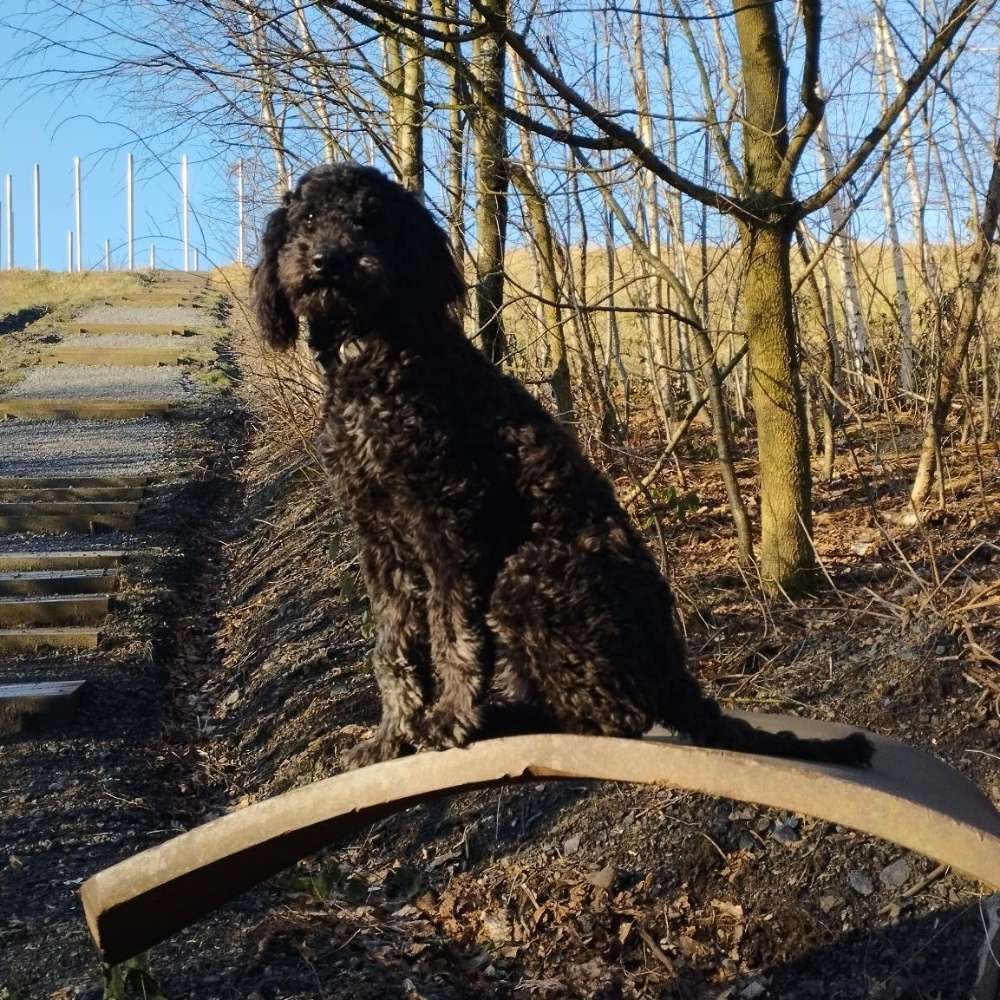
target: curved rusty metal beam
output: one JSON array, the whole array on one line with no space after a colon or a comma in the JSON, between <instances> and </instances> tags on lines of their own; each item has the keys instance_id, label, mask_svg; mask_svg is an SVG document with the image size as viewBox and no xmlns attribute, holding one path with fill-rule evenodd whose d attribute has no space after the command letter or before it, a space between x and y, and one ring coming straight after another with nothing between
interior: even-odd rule
<instances>
[{"instance_id":1,"label":"curved rusty metal beam","mask_svg":"<svg viewBox=\"0 0 1000 1000\"><path fill-rule=\"evenodd\" d=\"M638 740L566 735L521 736L480 742L461 749L420 754L337 775L250 806L185 833L94 875L80 888L89 928L103 960L117 964L159 942L253 885L376 820L422 802L483 787L549 779L627 781L689 790L806 814L886 839L953 867L995 889L1000 889L1000 814L976 786L943 762L898 742L869 733L877 749L872 769L860 770L693 747L679 742L661 730ZM847 734L849 727L782 716L745 714L753 724L770 730L789 729L802 736L828 738Z\"/></svg>"}]
</instances>

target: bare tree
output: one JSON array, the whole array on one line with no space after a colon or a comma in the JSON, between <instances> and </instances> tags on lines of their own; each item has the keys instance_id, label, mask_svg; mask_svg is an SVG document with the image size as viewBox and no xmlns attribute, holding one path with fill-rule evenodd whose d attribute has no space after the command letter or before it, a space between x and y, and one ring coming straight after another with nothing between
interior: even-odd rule
<instances>
[{"instance_id":1,"label":"bare tree","mask_svg":"<svg viewBox=\"0 0 1000 1000\"><path fill-rule=\"evenodd\" d=\"M910 498L914 511L919 512L926 502L934 483L935 470L939 464L940 440L972 338L976 330L982 298L993 261L993 250L1000 213L1000 139L994 149L994 162L983 210L979 219L975 243L967 265L964 280L953 292L954 305L949 342L941 357L935 391L926 426L919 464L911 490ZM938 476L944 471L937 468Z\"/></svg>"}]
</instances>

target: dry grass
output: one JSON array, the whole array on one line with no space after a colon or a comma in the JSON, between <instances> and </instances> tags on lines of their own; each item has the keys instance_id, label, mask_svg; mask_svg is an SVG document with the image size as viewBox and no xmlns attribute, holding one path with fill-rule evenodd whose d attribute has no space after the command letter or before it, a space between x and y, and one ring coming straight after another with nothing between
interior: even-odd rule
<instances>
[{"instance_id":1,"label":"dry grass","mask_svg":"<svg viewBox=\"0 0 1000 1000\"><path fill-rule=\"evenodd\" d=\"M65 309L92 303L103 298L125 295L141 287L149 278L137 272L91 272L76 274L42 271L16 270L0 273L0 318L31 308L44 307L50 310Z\"/></svg>"}]
</instances>

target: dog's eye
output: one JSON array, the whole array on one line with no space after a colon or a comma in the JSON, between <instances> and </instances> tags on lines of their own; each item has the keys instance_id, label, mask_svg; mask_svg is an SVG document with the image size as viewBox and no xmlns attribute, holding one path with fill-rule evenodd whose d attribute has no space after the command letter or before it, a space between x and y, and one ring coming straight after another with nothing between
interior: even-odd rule
<instances>
[{"instance_id":1,"label":"dog's eye","mask_svg":"<svg viewBox=\"0 0 1000 1000\"><path fill-rule=\"evenodd\" d=\"M367 196L361 201L360 208L360 218L365 222L369 222L379 215L379 201L376 197Z\"/></svg>"}]
</instances>

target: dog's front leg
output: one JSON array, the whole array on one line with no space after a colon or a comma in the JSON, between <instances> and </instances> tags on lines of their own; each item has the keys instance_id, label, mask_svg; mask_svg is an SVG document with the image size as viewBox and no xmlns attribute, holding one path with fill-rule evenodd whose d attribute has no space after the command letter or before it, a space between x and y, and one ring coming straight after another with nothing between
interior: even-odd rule
<instances>
[{"instance_id":1,"label":"dog's front leg","mask_svg":"<svg viewBox=\"0 0 1000 1000\"><path fill-rule=\"evenodd\" d=\"M452 548L450 561L445 554L434 561L435 572L430 578L427 608L429 627L431 659L437 684L434 703L421 726L421 745L439 749L463 745L475 738L482 726L484 704L493 671L493 642L485 620L481 595L482 589L470 567L455 559L456 549Z\"/></svg>"},{"instance_id":2,"label":"dog's front leg","mask_svg":"<svg viewBox=\"0 0 1000 1000\"><path fill-rule=\"evenodd\" d=\"M382 717L375 736L359 744L344 756L345 766L354 768L393 758L412 751L416 743L416 731L430 693L430 645L428 636L426 584L396 560L391 552L368 547L362 558L362 566L377 628L376 642L372 663L382 702Z\"/></svg>"}]
</instances>

